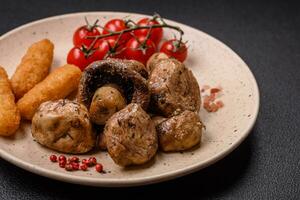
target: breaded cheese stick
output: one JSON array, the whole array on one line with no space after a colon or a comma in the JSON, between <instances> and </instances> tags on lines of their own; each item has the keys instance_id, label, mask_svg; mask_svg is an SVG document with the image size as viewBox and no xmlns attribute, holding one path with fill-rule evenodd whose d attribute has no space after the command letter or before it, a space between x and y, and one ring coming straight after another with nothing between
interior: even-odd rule
<instances>
[{"instance_id":1,"label":"breaded cheese stick","mask_svg":"<svg viewBox=\"0 0 300 200\"><path fill-rule=\"evenodd\" d=\"M15 98L13 94L9 80L6 72L0 65L0 135L3 136L9 136L15 133L15 131L19 128L20 120L20 114L15 103Z\"/></svg>"},{"instance_id":2,"label":"breaded cheese stick","mask_svg":"<svg viewBox=\"0 0 300 200\"><path fill-rule=\"evenodd\" d=\"M46 101L52 100L56 100L67 97L72 91L77 90L81 75L81 71L77 66L67 64L63 66L56 69L46 77L43 81L39 83L24 95L17 103L17 105L22 117L28 120L31 120L34 114L40 105L42 103Z\"/></svg>"},{"instance_id":3,"label":"breaded cheese stick","mask_svg":"<svg viewBox=\"0 0 300 200\"><path fill-rule=\"evenodd\" d=\"M11 79L11 83L13 91L16 97L16 100L20 98L38 83L44 79L49 73L49 69L51 66L53 59L53 55L54 45L49 39L44 39L31 45L28 49L26 53L23 57L20 64L18 65L16 70Z\"/></svg>"}]
</instances>

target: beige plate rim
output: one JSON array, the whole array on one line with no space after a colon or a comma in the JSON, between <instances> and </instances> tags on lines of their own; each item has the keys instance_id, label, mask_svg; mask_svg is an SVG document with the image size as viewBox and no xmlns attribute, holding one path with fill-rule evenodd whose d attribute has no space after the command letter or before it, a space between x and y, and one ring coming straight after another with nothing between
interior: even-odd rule
<instances>
[{"instance_id":1,"label":"beige plate rim","mask_svg":"<svg viewBox=\"0 0 300 200\"><path fill-rule=\"evenodd\" d=\"M255 107L254 116L249 122L245 132L242 136L238 141L228 148L203 161L202 163L198 163L187 167L186 168L173 171L170 173L165 173L148 177L142 178L135 178L128 180L113 179L105 180L97 179L86 177L79 177L73 176L69 174L63 174L34 165L17 158L11 155L0 148L0 157L13 164L19 167L36 174L50 178L66 182L84 185L111 187L133 186L140 185L144 185L153 183L160 182L172 179L186 175L204 168L218 161L226 156L239 146L249 134L254 125L258 115L259 110L260 100L259 89L257 83L253 74L246 63L230 48L226 45L217 39L199 30L184 24L171 20L169 21L177 23L180 25L184 25L190 28L201 32L207 36L215 40L234 54L245 65L251 77L254 87L254 91L257 95L256 103ZM140 15L145 15L141 13L118 12L104 11L94 11L92 12L79 12L60 15L49 17L31 22L18 27L6 33L0 37L0 41L1 40L10 35L32 25L46 22L50 20L58 19L62 17L69 17L79 15L83 15L100 14L104 15L114 13L129 15L135 14Z\"/></svg>"}]
</instances>

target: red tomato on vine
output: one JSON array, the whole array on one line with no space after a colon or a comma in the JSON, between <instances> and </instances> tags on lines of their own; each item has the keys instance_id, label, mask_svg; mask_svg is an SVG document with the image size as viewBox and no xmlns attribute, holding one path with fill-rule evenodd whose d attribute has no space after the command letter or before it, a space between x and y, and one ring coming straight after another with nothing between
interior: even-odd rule
<instances>
[{"instance_id":1,"label":"red tomato on vine","mask_svg":"<svg viewBox=\"0 0 300 200\"><path fill-rule=\"evenodd\" d=\"M170 39L172 40L165 41L162 45L160 49L160 52L162 52L169 56L170 57L172 57L182 62L187 58L187 49L186 44L176 39Z\"/></svg>"},{"instance_id":2,"label":"red tomato on vine","mask_svg":"<svg viewBox=\"0 0 300 200\"><path fill-rule=\"evenodd\" d=\"M97 21L92 25L90 25L86 18L86 22L87 24L78 28L74 33L73 36L73 42L74 46L80 47L83 45L87 47L89 47L93 41L93 39L89 39L86 37L91 36L97 36L101 34L97 28Z\"/></svg>"},{"instance_id":3,"label":"red tomato on vine","mask_svg":"<svg viewBox=\"0 0 300 200\"><path fill-rule=\"evenodd\" d=\"M161 28L153 28L150 33L150 39L154 42L156 46L159 44L162 38L163 34L163 29ZM156 20L152 20L148 18L144 18L139 21L138 21L137 25L141 26L145 26L159 24ZM142 36L146 37L149 31L149 29L137 29L139 30L135 30L134 33L136 37L142 37Z\"/></svg>"},{"instance_id":4,"label":"red tomato on vine","mask_svg":"<svg viewBox=\"0 0 300 200\"><path fill-rule=\"evenodd\" d=\"M137 38L133 38L128 41L126 45L126 48L124 52L125 56L125 58L130 59L136 60L144 64L146 64L147 60L151 57L150 56L156 52L156 47L153 41L144 37L139 37Z\"/></svg>"},{"instance_id":5,"label":"red tomato on vine","mask_svg":"<svg viewBox=\"0 0 300 200\"><path fill-rule=\"evenodd\" d=\"M109 21L105 24L102 34L108 34L112 32L117 32L122 31L128 28L126 25L125 21L121 19L113 19ZM130 33L123 33L121 36L120 40L119 38L119 43L122 44L126 43L131 37ZM119 36L120 35L116 35L108 37L117 40Z\"/></svg>"}]
</instances>

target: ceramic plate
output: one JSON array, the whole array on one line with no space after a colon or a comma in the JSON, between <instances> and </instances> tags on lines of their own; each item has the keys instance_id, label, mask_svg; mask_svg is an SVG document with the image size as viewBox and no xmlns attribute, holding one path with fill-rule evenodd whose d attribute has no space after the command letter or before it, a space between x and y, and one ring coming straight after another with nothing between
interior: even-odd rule
<instances>
[{"instance_id":1,"label":"ceramic plate","mask_svg":"<svg viewBox=\"0 0 300 200\"><path fill-rule=\"evenodd\" d=\"M24 169L43 176L67 182L86 185L114 187L119 186L128 186L148 184L163 181L188 174L208 166L219 160L228 154L234 149L246 138L254 124L259 110L259 93L256 81L248 67L239 56L223 43L203 32L188 26L169 20L165 20L171 24L179 26L185 31L184 39L188 41L190 46L188 58L185 62L186 66L193 71L200 86L204 85L219 86L223 87L223 93L220 98L225 104L224 108L215 113L208 113L201 107L200 116L206 126L202 139L201 147L184 153L158 153L154 160L147 165L125 169L114 164L112 160L106 152L94 152L78 157L96 156L108 173L104 174L97 173L92 169L86 172L80 171L68 172L49 161L49 156L55 152L41 146L33 140L29 123L23 123L15 136L10 138L0 137L0 157ZM7 71L10 77L30 44L44 38L49 38L55 45L54 61L52 65L52 69L66 63L67 52L72 46L72 33L76 28L84 23L84 15L91 21L98 18L102 24L112 18L120 18L129 17L135 20L146 16L141 14L110 12L91 12L70 14L52 17L40 20L24 25L5 34L0 39L0 63ZM164 38L173 38L173 31L165 29Z\"/></svg>"}]
</instances>

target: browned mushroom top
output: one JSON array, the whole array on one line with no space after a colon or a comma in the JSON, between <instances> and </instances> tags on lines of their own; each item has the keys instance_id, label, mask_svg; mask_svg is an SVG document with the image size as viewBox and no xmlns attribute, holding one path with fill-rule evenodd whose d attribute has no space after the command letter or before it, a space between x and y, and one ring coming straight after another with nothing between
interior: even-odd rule
<instances>
[{"instance_id":1,"label":"browned mushroom top","mask_svg":"<svg viewBox=\"0 0 300 200\"><path fill-rule=\"evenodd\" d=\"M142 108L146 110L148 106L150 99L150 94L148 88L146 79L142 77L139 73L134 70L128 63L118 59L108 59L94 62L87 67L82 74L79 86L77 98L79 102L83 104L88 108L89 108L93 95L98 88L104 85L109 83L113 83L119 86L122 90L126 99L127 103L135 103L139 104Z\"/></svg>"},{"instance_id":2,"label":"browned mushroom top","mask_svg":"<svg viewBox=\"0 0 300 200\"><path fill-rule=\"evenodd\" d=\"M146 68L143 63L140 62L135 60L118 59L116 59L114 58L113 60L125 63L127 67L128 68L134 70L140 74L140 75L146 79L148 79L149 74ZM109 59L111 59L110 57Z\"/></svg>"}]
</instances>

